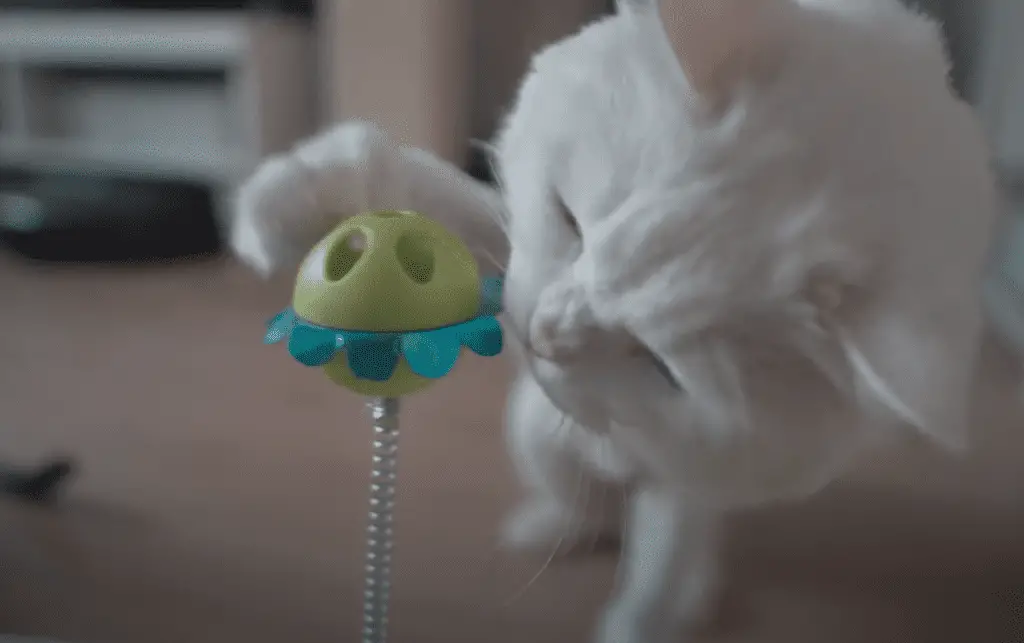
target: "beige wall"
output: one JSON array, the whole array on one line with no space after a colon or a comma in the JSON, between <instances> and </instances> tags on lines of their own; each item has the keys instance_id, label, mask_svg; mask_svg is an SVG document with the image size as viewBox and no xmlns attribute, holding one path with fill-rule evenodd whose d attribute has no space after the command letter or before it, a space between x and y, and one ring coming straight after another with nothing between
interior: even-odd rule
<instances>
[{"instance_id":1,"label":"beige wall","mask_svg":"<svg viewBox=\"0 0 1024 643\"><path fill-rule=\"evenodd\" d=\"M469 127L469 72L470 0L323 0L319 3L326 117L330 121L351 118L372 118L400 141L431 149L448 159L462 161Z\"/></svg>"},{"instance_id":2,"label":"beige wall","mask_svg":"<svg viewBox=\"0 0 1024 643\"><path fill-rule=\"evenodd\" d=\"M466 157L469 137L489 137L504 106L509 102L533 50L576 29L605 5L605 0L320 0L320 33L325 116L328 122L355 117L372 118L403 142L431 149L447 159L461 163Z\"/></svg>"},{"instance_id":3,"label":"beige wall","mask_svg":"<svg viewBox=\"0 0 1024 643\"><path fill-rule=\"evenodd\" d=\"M471 96L474 106L472 133L476 138L489 138L507 107L514 98L518 84L527 69L531 56L541 48L575 31L602 11L607 4L607 0L479 0L473 3L474 11L473 21L474 29L472 40L475 74Z\"/></svg>"}]
</instances>

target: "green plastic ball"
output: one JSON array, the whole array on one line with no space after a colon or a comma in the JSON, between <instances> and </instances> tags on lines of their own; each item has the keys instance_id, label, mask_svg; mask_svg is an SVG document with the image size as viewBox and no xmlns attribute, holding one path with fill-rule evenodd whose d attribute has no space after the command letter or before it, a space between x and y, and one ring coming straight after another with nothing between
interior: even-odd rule
<instances>
[{"instance_id":1,"label":"green plastic ball","mask_svg":"<svg viewBox=\"0 0 1024 643\"><path fill-rule=\"evenodd\" d=\"M436 222L418 213L402 211L381 211L355 216L342 223L317 244L302 263L295 285L293 305L296 314L314 324L334 329L383 333L429 330L468 321L477 315L480 305L480 275L474 258L462 241ZM323 368L332 381L364 396L395 397L422 390L435 381L415 374L402 358L389 381L379 382L357 378L349 368L343 351Z\"/></svg>"}]
</instances>

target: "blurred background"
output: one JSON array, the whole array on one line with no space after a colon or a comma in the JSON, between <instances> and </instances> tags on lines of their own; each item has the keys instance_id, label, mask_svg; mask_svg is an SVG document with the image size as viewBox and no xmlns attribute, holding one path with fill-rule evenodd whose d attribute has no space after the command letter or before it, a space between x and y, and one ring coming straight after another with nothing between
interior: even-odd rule
<instances>
[{"instance_id":1,"label":"blurred background","mask_svg":"<svg viewBox=\"0 0 1024 643\"><path fill-rule=\"evenodd\" d=\"M361 401L294 365L283 351L261 347L262 322L288 302L289 282L262 282L226 256L222 244L232 190L265 157L342 118L370 117L403 143L422 146L489 181L487 164L470 141L490 139L533 52L613 8L609 0L0 0L0 489L0 632L93 643L353 642L358 630L369 425ZM995 333L984 355L993 377L981 383L985 408L976 454L958 463L915 448L876 463L810 505L749 517L730 542L729 562L740 596L730 600L714 641L928 641L1013 643L1024 639L1024 420L1003 412L1019 392L1019 352L1024 346L1024 3L1019 0L933 0L916 4L941 19L947 32L957 89L976 107L991 141L1008 205L985 294ZM544 560L494 553L495 527L517 494L499 436L507 365L470 359L430 393L410 399L406 410L393 628L395 643L582 642L612 579L614 557L599 554L552 565L533 581ZM68 473L73 476L55 504L48 491Z\"/></svg>"}]
</instances>

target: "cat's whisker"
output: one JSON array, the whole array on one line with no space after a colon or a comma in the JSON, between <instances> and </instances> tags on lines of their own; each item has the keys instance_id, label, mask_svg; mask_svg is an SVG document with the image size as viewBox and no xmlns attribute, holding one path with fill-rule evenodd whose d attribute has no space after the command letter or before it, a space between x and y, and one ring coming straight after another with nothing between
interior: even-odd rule
<instances>
[{"instance_id":1,"label":"cat's whisker","mask_svg":"<svg viewBox=\"0 0 1024 643\"><path fill-rule=\"evenodd\" d=\"M516 320L510 315L505 315L503 319L503 325L519 343L526 354L531 355L536 355L530 341L529 334L525 332L517 326ZM525 365L535 377L537 374L531 359L525 359Z\"/></svg>"},{"instance_id":2,"label":"cat's whisker","mask_svg":"<svg viewBox=\"0 0 1024 643\"><path fill-rule=\"evenodd\" d=\"M484 248L478 248L478 252L490 262L503 276L507 271L507 266L497 259L496 259L494 255Z\"/></svg>"},{"instance_id":3,"label":"cat's whisker","mask_svg":"<svg viewBox=\"0 0 1024 643\"><path fill-rule=\"evenodd\" d=\"M497 155L494 146L486 141L478 139L471 139L470 146L484 153L485 161L497 187L499 192L503 191L502 183L495 160ZM507 212L503 210L494 211L492 210L487 210L488 215L507 235L509 225Z\"/></svg>"},{"instance_id":4,"label":"cat's whisker","mask_svg":"<svg viewBox=\"0 0 1024 643\"><path fill-rule=\"evenodd\" d=\"M503 603L503 607L507 608L523 597L526 593L536 582L540 577L549 567L557 556L558 552L562 545L563 539L560 538L549 554L541 568L536 572L524 586Z\"/></svg>"},{"instance_id":5,"label":"cat's whisker","mask_svg":"<svg viewBox=\"0 0 1024 643\"><path fill-rule=\"evenodd\" d=\"M548 569L554 561L563 546L566 534L562 533L554 545L540 568L527 582L527 583L503 603L503 607L507 608L523 597L526 593ZM589 486L585 468L581 463L578 469L579 474L577 478L572 505L578 507L581 496L589 495ZM555 431L567 431L566 425L571 421L564 414ZM575 532L579 527L578 523L567 532Z\"/></svg>"},{"instance_id":6,"label":"cat's whisker","mask_svg":"<svg viewBox=\"0 0 1024 643\"><path fill-rule=\"evenodd\" d=\"M608 485L602 484L600 490L600 497L599 506L595 518L596 522L594 527L591 532L586 550L588 554L592 554L596 552L602 536L602 528L607 515L606 506L608 498Z\"/></svg>"},{"instance_id":7,"label":"cat's whisker","mask_svg":"<svg viewBox=\"0 0 1024 643\"><path fill-rule=\"evenodd\" d=\"M505 186L497 164L498 152L497 147L489 141L478 139L473 139L469 144L484 153L486 163L491 171L491 174L499 192L503 192Z\"/></svg>"},{"instance_id":8,"label":"cat's whisker","mask_svg":"<svg viewBox=\"0 0 1024 643\"><path fill-rule=\"evenodd\" d=\"M574 523L567 532L575 538L582 530L586 525L587 513L587 509L590 503L591 492L593 485L593 479L585 474L587 467L582 461L579 465L581 479L580 484L582 488L581 493L577 495L574 508L576 517Z\"/></svg>"}]
</instances>

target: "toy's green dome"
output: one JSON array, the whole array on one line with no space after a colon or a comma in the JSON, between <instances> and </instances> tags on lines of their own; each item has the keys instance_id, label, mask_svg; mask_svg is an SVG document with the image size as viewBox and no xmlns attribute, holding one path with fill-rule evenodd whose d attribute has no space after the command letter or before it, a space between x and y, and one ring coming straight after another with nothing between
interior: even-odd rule
<instances>
[{"instance_id":1,"label":"toy's green dome","mask_svg":"<svg viewBox=\"0 0 1024 643\"><path fill-rule=\"evenodd\" d=\"M289 351L303 365L322 368L331 380L355 392L374 396L395 397L421 390L450 371L464 347L481 356L498 355L502 349L501 328L494 316L500 312L501 278L480 279L474 258L461 240L430 219L411 212L386 211L356 216L344 222L317 244L302 264L296 283L292 305L270 322L265 341L272 344L287 338Z\"/></svg>"},{"instance_id":2,"label":"toy's green dome","mask_svg":"<svg viewBox=\"0 0 1024 643\"><path fill-rule=\"evenodd\" d=\"M430 219L412 212L384 211L355 216L342 223L313 249L301 266L294 291L293 309L305 320L324 327L354 331L393 332L434 329L466 321L476 316L480 307L480 277L474 258L461 240Z\"/></svg>"}]
</instances>

